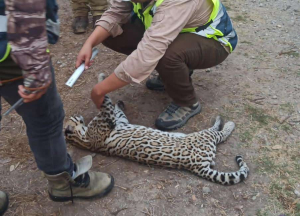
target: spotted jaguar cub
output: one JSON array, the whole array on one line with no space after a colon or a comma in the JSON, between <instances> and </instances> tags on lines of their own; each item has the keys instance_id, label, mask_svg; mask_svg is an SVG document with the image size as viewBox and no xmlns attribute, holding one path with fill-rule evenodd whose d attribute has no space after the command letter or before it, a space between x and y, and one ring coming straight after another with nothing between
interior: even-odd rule
<instances>
[{"instance_id":1,"label":"spotted jaguar cub","mask_svg":"<svg viewBox=\"0 0 300 216\"><path fill-rule=\"evenodd\" d=\"M79 116L71 117L66 126L65 132L66 138L72 145L95 152L105 153L111 155L120 156L131 160L148 164L188 170L197 175L208 180L225 185L230 185L238 183L244 180L248 175L249 169L241 156L236 156L236 160L240 168L237 172L220 172L211 168L215 164L213 160L215 156L217 144L225 140L231 133L236 125L232 122L227 122L221 131L221 118L217 117L213 127L202 131L189 134L164 132L143 126L135 125L130 124L122 110L124 106L123 102L118 102L114 107L109 97L106 96L101 109L97 116L86 126L83 117ZM99 74L99 82L105 78L103 74Z\"/></svg>"}]
</instances>

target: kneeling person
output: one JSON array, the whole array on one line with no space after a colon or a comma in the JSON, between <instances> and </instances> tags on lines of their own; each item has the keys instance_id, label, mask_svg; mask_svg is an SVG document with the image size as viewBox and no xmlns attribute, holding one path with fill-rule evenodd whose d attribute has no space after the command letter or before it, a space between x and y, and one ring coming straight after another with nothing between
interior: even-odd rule
<instances>
[{"instance_id":1,"label":"kneeling person","mask_svg":"<svg viewBox=\"0 0 300 216\"><path fill-rule=\"evenodd\" d=\"M193 116L201 112L201 107L192 84L191 75L194 69L203 69L212 67L224 61L235 48L237 43L237 36L225 8L219 0L131 0L114 0L110 9L105 12L96 24L96 28L84 45L77 58L76 66L78 67L84 60L87 67L93 47L100 43L118 52L129 55L106 80L94 86L91 95L95 104L100 107L103 101L104 95L130 83L141 83L156 69L160 76L147 81L147 87L152 90L166 90L173 101L158 117L155 124L160 130L171 130L181 127Z\"/></svg>"}]
</instances>

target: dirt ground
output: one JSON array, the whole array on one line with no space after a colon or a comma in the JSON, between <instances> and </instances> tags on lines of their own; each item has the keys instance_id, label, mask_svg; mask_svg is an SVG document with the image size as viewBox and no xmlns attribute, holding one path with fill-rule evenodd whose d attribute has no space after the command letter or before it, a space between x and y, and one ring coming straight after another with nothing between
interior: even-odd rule
<instances>
[{"instance_id":1,"label":"dirt ground","mask_svg":"<svg viewBox=\"0 0 300 216\"><path fill-rule=\"evenodd\" d=\"M187 125L177 131L188 133L198 131L210 126L210 121L218 115L222 115L225 121L234 121L237 127L227 141L217 147L216 169L223 171L233 171L238 169L234 159L237 154L243 155L251 171L249 178L243 183L228 187L211 183L187 172L142 165L119 158L102 156L68 146L68 150L75 160L87 154L93 154L93 169L111 173L115 177L116 185L112 192L104 198L90 201L77 200L74 204L51 202L47 196L46 180L36 166L25 135L25 126L17 114L13 113L7 118L3 119L0 141L0 188L10 194L10 207L6 215L59 215L86 216L95 215L104 216L115 215L137 216L230 215L265 216L300 215L300 84L300 0L238 0L234 1L222 0L233 20L239 39L238 47L230 57L220 65L208 70L197 70L192 78L203 109L201 113L189 121ZM110 74L125 57L102 46L98 46L100 51L92 68L84 73L72 89L64 84L73 72L76 56L85 40L92 30L82 35L74 35L71 30L72 14L68 0L59 0L62 33L59 43L50 47L59 91L63 100L67 118L74 114L82 114L88 122L97 112L89 97L91 88L96 82L98 72ZM127 105L126 113L131 123L154 127L154 120L170 101L166 93L148 91L144 85L131 85L110 94L114 102L120 98ZM3 110L9 109L9 104L3 104ZM209 187L209 193L205 193L203 187Z\"/></svg>"}]
</instances>

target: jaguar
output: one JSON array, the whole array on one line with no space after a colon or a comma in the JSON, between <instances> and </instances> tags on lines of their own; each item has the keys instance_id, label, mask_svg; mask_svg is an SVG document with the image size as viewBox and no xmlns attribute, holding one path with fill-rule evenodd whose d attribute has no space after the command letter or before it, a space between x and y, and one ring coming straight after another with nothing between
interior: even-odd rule
<instances>
[{"instance_id":1,"label":"jaguar","mask_svg":"<svg viewBox=\"0 0 300 216\"><path fill-rule=\"evenodd\" d=\"M229 120L222 128L222 123L220 116L217 117L212 127L201 131L188 134L173 132L166 132L143 126L130 124L126 116L123 111L125 107L123 102L119 101L114 105L109 97L105 96L102 106L99 112L90 122L86 127L83 116L72 116L67 123L65 129L65 135L66 139L71 145L97 153L103 153L110 156L119 156L134 161L150 165L156 165L164 167L182 169L187 170L207 180L225 185L237 184L247 178L249 173L249 169L242 156L239 155L235 158L240 170L233 172L221 172L214 169L216 152L217 145L226 140L235 128L235 124ZM99 83L105 79L105 74L100 74L98 78Z\"/></svg>"}]
</instances>

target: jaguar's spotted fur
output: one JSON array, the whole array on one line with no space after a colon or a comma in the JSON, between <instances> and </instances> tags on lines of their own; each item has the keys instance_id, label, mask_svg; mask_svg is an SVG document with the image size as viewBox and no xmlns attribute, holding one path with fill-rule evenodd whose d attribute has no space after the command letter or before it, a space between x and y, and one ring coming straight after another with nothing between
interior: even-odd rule
<instances>
[{"instance_id":1,"label":"jaguar's spotted fur","mask_svg":"<svg viewBox=\"0 0 300 216\"><path fill-rule=\"evenodd\" d=\"M217 144L225 140L231 133L235 126L233 122L227 122L221 131L220 129L221 120L218 116L214 126L206 130L189 134L164 132L142 126L129 124L127 119L121 108L125 105L120 101L113 107L111 100L106 96L102 107L98 115L86 127L82 116L72 117L66 127L65 134L68 141L75 146L93 151L119 156L132 160L152 165L158 165L166 167L186 169L197 175L214 182L220 183L225 185L238 183L244 180L248 175L249 169L241 156L237 156L236 160L240 168L237 172L220 172L211 168L214 164L216 149ZM99 78L104 79L103 74Z\"/></svg>"}]
</instances>

